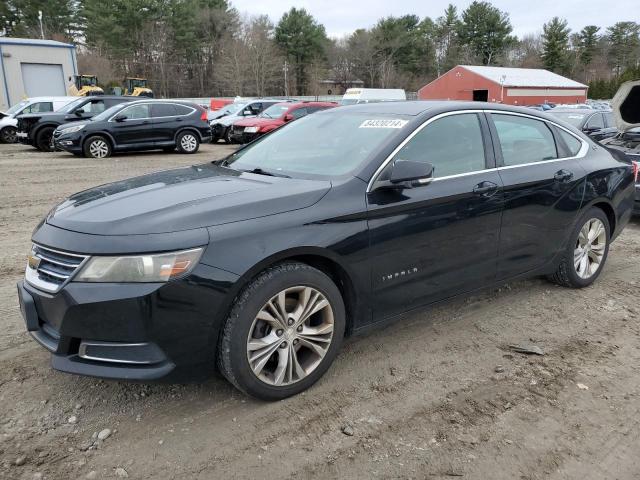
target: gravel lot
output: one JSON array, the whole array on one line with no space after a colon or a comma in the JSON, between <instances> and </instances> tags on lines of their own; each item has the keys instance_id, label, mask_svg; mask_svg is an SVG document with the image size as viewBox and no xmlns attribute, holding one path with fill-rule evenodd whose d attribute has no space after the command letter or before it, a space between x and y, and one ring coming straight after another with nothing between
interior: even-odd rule
<instances>
[{"instance_id":1,"label":"gravel lot","mask_svg":"<svg viewBox=\"0 0 640 480\"><path fill-rule=\"evenodd\" d=\"M101 161L77 158L64 153L46 154L21 146L0 144L0 471L0 478L20 479L117 478L191 479L246 478L324 478L625 479L640 478L640 338L638 296L640 277L640 222L635 219L613 246L604 272L594 286L584 290L567 290L538 279L518 282L409 316L404 321L348 341L329 373L307 393L276 403L263 403L244 397L219 378L195 385L133 384L77 377L51 371L48 354L25 334L14 287L21 277L33 227L54 204L70 194L87 187L161 169L204 162L230 152L230 147L206 144L196 156L151 153L119 156ZM545 356L529 356L509 351L509 344L538 344Z\"/></svg>"}]
</instances>

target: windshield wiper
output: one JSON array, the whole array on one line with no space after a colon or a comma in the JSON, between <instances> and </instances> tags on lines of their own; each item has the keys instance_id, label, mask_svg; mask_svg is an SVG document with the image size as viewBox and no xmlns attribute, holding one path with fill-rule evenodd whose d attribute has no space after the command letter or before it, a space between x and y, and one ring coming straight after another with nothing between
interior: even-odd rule
<instances>
[{"instance_id":1,"label":"windshield wiper","mask_svg":"<svg viewBox=\"0 0 640 480\"><path fill-rule=\"evenodd\" d=\"M287 178L291 178L290 176L283 174L275 172L265 170L261 168L257 167L258 168L242 170L244 169L239 170L246 173L251 173L269 176Z\"/></svg>"}]
</instances>

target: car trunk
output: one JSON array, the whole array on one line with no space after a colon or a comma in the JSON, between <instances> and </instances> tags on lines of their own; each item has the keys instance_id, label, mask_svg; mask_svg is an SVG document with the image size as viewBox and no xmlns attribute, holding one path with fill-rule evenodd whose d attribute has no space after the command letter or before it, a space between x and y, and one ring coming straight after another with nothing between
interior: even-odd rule
<instances>
[{"instance_id":1,"label":"car trunk","mask_svg":"<svg viewBox=\"0 0 640 480\"><path fill-rule=\"evenodd\" d=\"M616 93L612 101L612 105L614 117L618 130L622 132L627 132L628 130L640 127L640 80L623 83Z\"/></svg>"}]
</instances>

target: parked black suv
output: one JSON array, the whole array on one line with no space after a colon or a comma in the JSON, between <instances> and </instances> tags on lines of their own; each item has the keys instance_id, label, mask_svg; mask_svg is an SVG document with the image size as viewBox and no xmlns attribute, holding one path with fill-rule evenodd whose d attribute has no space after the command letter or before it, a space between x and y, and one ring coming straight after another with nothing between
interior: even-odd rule
<instances>
[{"instance_id":1,"label":"parked black suv","mask_svg":"<svg viewBox=\"0 0 640 480\"><path fill-rule=\"evenodd\" d=\"M55 129L64 123L82 120L87 120L113 106L138 99L137 97L117 96L91 96L89 97L81 97L57 111L18 115L17 120L17 138L21 143L30 145L42 151L53 151L52 135Z\"/></svg>"},{"instance_id":2,"label":"parked black suv","mask_svg":"<svg viewBox=\"0 0 640 480\"><path fill-rule=\"evenodd\" d=\"M177 148L182 153L196 153L201 142L209 142L211 134L206 110L195 104L186 102L153 100L146 99L124 104L117 105L101 113L86 121L78 121L58 127L54 132L53 141L57 149L65 150L77 155L98 158L108 157L114 152L160 149L171 151Z\"/></svg>"}]
</instances>

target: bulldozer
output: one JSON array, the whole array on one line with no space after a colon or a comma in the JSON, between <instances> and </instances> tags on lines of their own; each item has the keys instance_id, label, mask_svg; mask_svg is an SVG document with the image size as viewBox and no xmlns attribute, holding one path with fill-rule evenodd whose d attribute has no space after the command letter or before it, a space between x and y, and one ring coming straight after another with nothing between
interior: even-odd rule
<instances>
[{"instance_id":1,"label":"bulldozer","mask_svg":"<svg viewBox=\"0 0 640 480\"><path fill-rule=\"evenodd\" d=\"M102 95L104 94L104 90L97 85L97 76L93 75L74 75L69 78L70 83L68 89L69 96L79 96Z\"/></svg>"},{"instance_id":2,"label":"bulldozer","mask_svg":"<svg viewBox=\"0 0 640 480\"><path fill-rule=\"evenodd\" d=\"M135 96L147 97L152 98L154 97L153 91L147 86L147 79L143 78L127 77L124 81L124 95Z\"/></svg>"}]
</instances>

